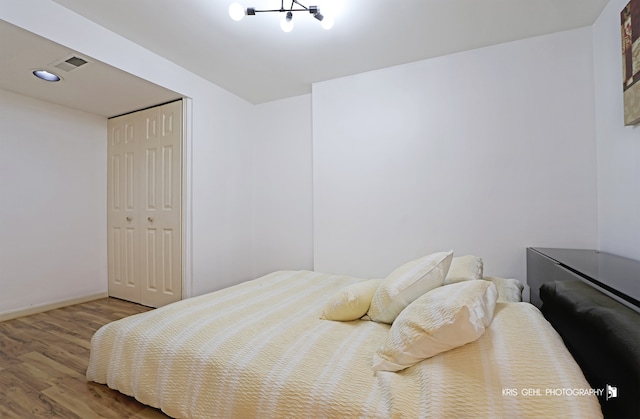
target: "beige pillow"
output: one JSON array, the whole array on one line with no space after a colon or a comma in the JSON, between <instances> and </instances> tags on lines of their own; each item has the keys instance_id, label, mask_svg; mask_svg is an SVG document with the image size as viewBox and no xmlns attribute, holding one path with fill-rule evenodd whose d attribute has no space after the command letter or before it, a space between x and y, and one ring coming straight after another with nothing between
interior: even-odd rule
<instances>
[{"instance_id":1,"label":"beige pillow","mask_svg":"<svg viewBox=\"0 0 640 419\"><path fill-rule=\"evenodd\" d=\"M382 281L374 295L367 315L370 320L391 324L398 315L406 306L425 293L443 284L452 259L453 251L435 253L407 263L397 268Z\"/></svg>"},{"instance_id":2,"label":"beige pillow","mask_svg":"<svg viewBox=\"0 0 640 419\"><path fill-rule=\"evenodd\" d=\"M483 279L483 262L482 258L471 255L465 255L467 256L454 257L444 283L445 285L466 280L476 280Z\"/></svg>"},{"instance_id":3,"label":"beige pillow","mask_svg":"<svg viewBox=\"0 0 640 419\"><path fill-rule=\"evenodd\" d=\"M443 286L428 292L408 306L398 317L391 327L385 344L373 354L373 370L398 371L409 367L425 359L476 340L484 333L485 329L492 321L498 293L495 285L488 281L465 281L459 283Z\"/></svg>"},{"instance_id":4,"label":"beige pillow","mask_svg":"<svg viewBox=\"0 0 640 419\"><path fill-rule=\"evenodd\" d=\"M324 306L321 319L344 321L350 321L358 319L365 315L369 309L372 298L381 281L380 279L371 279L346 286L337 292Z\"/></svg>"},{"instance_id":5,"label":"beige pillow","mask_svg":"<svg viewBox=\"0 0 640 419\"><path fill-rule=\"evenodd\" d=\"M498 302L522 302L522 292L524 288L523 284L519 280L515 279L508 278L494 277L484 277L485 280L493 282L496 286L498 291Z\"/></svg>"}]
</instances>

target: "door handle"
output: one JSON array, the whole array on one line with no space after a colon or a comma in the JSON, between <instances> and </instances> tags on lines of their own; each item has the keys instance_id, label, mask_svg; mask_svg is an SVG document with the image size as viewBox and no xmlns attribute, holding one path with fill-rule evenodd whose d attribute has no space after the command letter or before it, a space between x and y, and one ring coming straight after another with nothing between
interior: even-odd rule
<instances>
[{"instance_id":1,"label":"door handle","mask_svg":"<svg viewBox=\"0 0 640 419\"><path fill-rule=\"evenodd\" d=\"M149 223L153 222L153 218L152 217L149 217L147 218L148 222L151 222Z\"/></svg>"},{"instance_id":2,"label":"door handle","mask_svg":"<svg viewBox=\"0 0 640 419\"><path fill-rule=\"evenodd\" d=\"M131 222L132 220L132 218L128 216L127 215L126 220L127 222Z\"/></svg>"}]
</instances>

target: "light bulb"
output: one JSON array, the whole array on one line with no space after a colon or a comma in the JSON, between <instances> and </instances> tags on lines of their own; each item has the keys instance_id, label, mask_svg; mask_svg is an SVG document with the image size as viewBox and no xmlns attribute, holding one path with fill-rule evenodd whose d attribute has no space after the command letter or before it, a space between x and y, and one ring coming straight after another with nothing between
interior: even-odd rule
<instances>
[{"instance_id":1,"label":"light bulb","mask_svg":"<svg viewBox=\"0 0 640 419\"><path fill-rule=\"evenodd\" d=\"M49 72L45 70L36 70L32 72L32 74L41 79L46 81L53 82L57 82L61 80L61 77L54 73Z\"/></svg>"},{"instance_id":2,"label":"light bulb","mask_svg":"<svg viewBox=\"0 0 640 419\"><path fill-rule=\"evenodd\" d=\"M328 30L332 28L334 24L334 18L331 16L329 16L325 15L321 22L321 26L325 29Z\"/></svg>"},{"instance_id":3,"label":"light bulb","mask_svg":"<svg viewBox=\"0 0 640 419\"><path fill-rule=\"evenodd\" d=\"M293 31L294 23L292 19L292 12L287 12L286 16L281 20L281 25L280 23L281 29L285 32L289 32Z\"/></svg>"},{"instance_id":4,"label":"light bulb","mask_svg":"<svg viewBox=\"0 0 640 419\"><path fill-rule=\"evenodd\" d=\"M234 3L229 6L229 14L231 18L235 21L239 21L242 20L245 15L245 9L238 3Z\"/></svg>"},{"instance_id":5,"label":"light bulb","mask_svg":"<svg viewBox=\"0 0 640 419\"><path fill-rule=\"evenodd\" d=\"M331 1L323 2L320 8L325 16L329 16L336 17L341 15L344 4L344 0L333 0Z\"/></svg>"}]
</instances>

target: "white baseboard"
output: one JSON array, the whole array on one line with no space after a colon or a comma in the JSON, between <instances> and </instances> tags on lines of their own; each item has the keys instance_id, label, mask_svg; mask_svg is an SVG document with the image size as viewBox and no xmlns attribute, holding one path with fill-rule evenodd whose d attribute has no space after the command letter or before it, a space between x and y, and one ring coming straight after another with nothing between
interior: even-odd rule
<instances>
[{"instance_id":1,"label":"white baseboard","mask_svg":"<svg viewBox=\"0 0 640 419\"><path fill-rule=\"evenodd\" d=\"M57 301L55 302L42 304L22 309L19 309L6 312L0 313L0 322L44 312L60 308L91 301L108 297L108 293L106 291L90 295Z\"/></svg>"}]
</instances>

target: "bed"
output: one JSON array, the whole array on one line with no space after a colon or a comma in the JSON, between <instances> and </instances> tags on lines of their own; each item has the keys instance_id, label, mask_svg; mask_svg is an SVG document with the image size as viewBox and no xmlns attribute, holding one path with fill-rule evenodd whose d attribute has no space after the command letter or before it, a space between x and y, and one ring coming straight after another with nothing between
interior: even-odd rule
<instances>
[{"instance_id":1,"label":"bed","mask_svg":"<svg viewBox=\"0 0 640 419\"><path fill-rule=\"evenodd\" d=\"M486 296L496 288L498 297L492 301L491 316L478 339L416 361L395 371L374 368L382 347L388 344L393 331L410 307L429 296L448 295L468 278L455 279L445 275L436 288L420 294L405 306L391 324L359 318L351 321L337 321L323 318L327 303L349 287L363 286L371 280L309 271L278 271L257 279L209 294L192 298L105 325L93 336L87 379L106 385L177 418L384 418L469 417L558 417L595 418L603 416L595 393L556 332L532 304L514 301L513 290L500 278L473 278L475 285L483 282Z\"/></svg>"}]
</instances>

